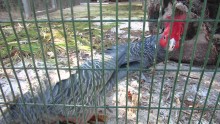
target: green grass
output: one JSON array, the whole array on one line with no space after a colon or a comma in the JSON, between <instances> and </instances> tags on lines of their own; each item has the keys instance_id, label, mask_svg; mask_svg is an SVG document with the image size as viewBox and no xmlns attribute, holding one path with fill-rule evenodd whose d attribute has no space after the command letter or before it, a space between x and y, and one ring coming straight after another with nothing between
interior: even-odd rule
<instances>
[{"instance_id":1,"label":"green grass","mask_svg":"<svg viewBox=\"0 0 220 124\"><path fill-rule=\"evenodd\" d=\"M39 22L38 25L40 36L38 34L36 25L33 23L26 23L28 34L28 36L27 35L23 26L22 23L16 23L14 24L19 41L27 41L26 44L21 44L22 53L23 52L30 54L31 52L30 47L29 49L29 44L31 44L34 55L41 58L38 54L42 54L41 47L41 43L44 48L44 53L46 56L46 52L53 51L53 43L50 30L47 22ZM101 50L101 28L98 24L91 23L91 30L89 28L89 22L75 22L76 36L78 49L82 51L89 51L93 47L94 49ZM66 40L65 38L65 34L63 30L62 22L51 22L53 36L55 47L59 52L66 52L66 41L70 51L74 51L76 48L74 33L72 22L65 22ZM13 31L10 23L1 23L2 28L4 32L9 49L14 48L18 48L18 42L15 35ZM107 5L103 5L103 17L107 17L110 18L115 19L116 8L114 3ZM74 9L74 16L78 18L82 18L83 17L87 18L88 15L86 6L81 6L80 5L81 9L77 8L80 6L76 6ZM132 17L143 17L143 12L140 3L134 3L131 8L132 8ZM119 4L119 18L127 18L129 10L128 3ZM7 56L6 46L2 34L0 34L0 43L1 53L2 57ZM91 5L90 8L91 17L100 17L99 7L98 5ZM104 35L109 30L114 27L115 27L115 23L106 23L103 25L103 29ZM60 18L59 12L59 11L50 14L52 19ZM70 10L64 10L64 16L70 18ZM112 41L107 41L107 38L104 43L104 46L109 46L113 44ZM91 35L92 41L93 46L90 46L90 31L91 31ZM27 38L29 36L31 42L27 42L28 40Z\"/></svg>"},{"instance_id":2,"label":"green grass","mask_svg":"<svg viewBox=\"0 0 220 124\"><path fill-rule=\"evenodd\" d=\"M28 36L23 28L20 29L16 32L18 37L19 41L25 41L28 43L24 44L21 43L21 47L23 52L31 53L31 51L29 47L29 43L27 38L29 36L34 56L35 55L41 53L41 47L40 43L42 43L44 47L45 51L53 51L51 32L50 31L47 23L39 23L40 37L38 37L37 29L34 24L29 24L28 29L27 27L28 35ZM76 32L76 36L78 48L79 50L88 51L91 49L90 42L89 24L86 22L76 22L75 24ZM63 30L62 23L52 23L52 30L54 41L54 43L57 49L63 48L61 49L66 50L65 36ZM69 50L75 50L76 47L74 38L74 34L73 30L72 23L65 23L66 37L66 38L68 45ZM11 30L10 25L3 28L3 29L5 33L6 40L8 44L9 48L14 47L14 48L18 48L18 43L16 39L16 37L14 33L9 31L9 29ZM101 34L100 26L94 25L92 25L91 32L91 36L93 40L100 40ZM1 51L2 56L6 56L7 54L5 47L6 47L2 35L0 35L0 46L3 47L2 52ZM116 24L109 24L104 26L104 31L106 31L112 28ZM98 47L102 47L99 43L98 45L94 44L94 46Z\"/></svg>"}]
</instances>

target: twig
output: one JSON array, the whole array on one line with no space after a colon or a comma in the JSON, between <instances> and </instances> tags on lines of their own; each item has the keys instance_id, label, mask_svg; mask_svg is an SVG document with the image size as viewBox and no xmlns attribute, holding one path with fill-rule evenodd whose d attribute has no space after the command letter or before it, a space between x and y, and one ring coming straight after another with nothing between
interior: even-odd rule
<instances>
[{"instance_id":1,"label":"twig","mask_svg":"<svg viewBox=\"0 0 220 124\"><path fill-rule=\"evenodd\" d=\"M185 111L181 111L184 113L190 115L190 113Z\"/></svg>"},{"instance_id":2,"label":"twig","mask_svg":"<svg viewBox=\"0 0 220 124\"><path fill-rule=\"evenodd\" d=\"M113 112L108 106L110 105L106 105L106 108L110 113L114 113Z\"/></svg>"},{"instance_id":3,"label":"twig","mask_svg":"<svg viewBox=\"0 0 220 124\"><path fill-rule=\"evenodd\" d=\"M20 44L25 44L29 43L29 41L19 41ZM17 44L17 41L13 41L15 42L11 42L7 43L10 45L11 44ZM34 40L30 41L30 43L34 43L39 41L37 40Z\"/></svg>"}]
</instances>

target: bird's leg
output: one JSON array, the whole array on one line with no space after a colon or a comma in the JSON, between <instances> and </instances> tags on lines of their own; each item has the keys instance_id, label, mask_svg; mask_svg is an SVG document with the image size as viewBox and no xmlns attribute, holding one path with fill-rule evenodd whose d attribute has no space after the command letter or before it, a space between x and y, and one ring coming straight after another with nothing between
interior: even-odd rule
<instances>
[{"instance_id":1,"label":"bird's leg","mask_svg":"<svg viewBox=\"0 0 220 124\"><path fill-rule=\"evenodd\" d=\"M147 79L143 73L141 73L141 83L143 83L147 81Z\"/></svg>"}]
</instances>

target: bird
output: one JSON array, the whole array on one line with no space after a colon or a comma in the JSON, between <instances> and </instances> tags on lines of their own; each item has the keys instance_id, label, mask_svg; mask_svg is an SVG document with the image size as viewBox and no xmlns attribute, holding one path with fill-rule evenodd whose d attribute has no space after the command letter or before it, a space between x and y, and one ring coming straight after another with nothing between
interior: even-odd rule
<instances>
[{"instance_id":1,"label":"bird","mask_svg":"<svg viewBox=\"0 0 220 124\"><path fill-rule=\"evenodd\" d=\"M94 115L94 108L96 105L100 105L104 97L104 93L112 90L116 83L116 78L123 79L128 73L122 69L128 68L127 67L128 62L130 68L148 68L152 66L155 59L157 63L163 62L165 59L166 52L171 52L180 47L180 41L182 33L184 29L184 22L177 22L167 22L163 33L156 35L151 35L144 38L144 39L137 42L126 43L106 49L104 53L104 63L102 59L87 60L79 67L80 69L73 74L71 74L69 78L62 80L58 82L50 89L46 81L45 82L45 88L43 92L44 93L40 93L33 98L29 92L26 93L21 97L17 99L16 104L12 104L7 111L4 118L3 117L1 123L26 124L31 123L35 124L42 123L53 123L67 121L73 123L80 123L78 124L87 123ZM181 13L177 13L174 18L183 20L186 19L186 12ZM36 103L42 105L30 105L28 104L24 105L23 102L28 103ZM129 56L129 60L127 57L127 52ZM157 52L156 59L154 57Z\"/></svg>"}]
</instances>

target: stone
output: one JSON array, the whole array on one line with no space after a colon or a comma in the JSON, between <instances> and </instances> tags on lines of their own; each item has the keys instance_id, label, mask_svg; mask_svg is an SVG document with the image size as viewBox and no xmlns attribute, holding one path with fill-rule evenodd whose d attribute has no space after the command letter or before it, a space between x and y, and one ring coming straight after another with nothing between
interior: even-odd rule
<instances>
[{"instance_id":1,"label":"stone","mask_svg":"<svg viewBox=\"0 0 220 124\"><path fill-rule=\"evenodd\" d=\"M208 48L209 42L210 42L208 38L207 40L207 36L204 30L202 30L198 37L198 40L196 45L196 49L193 61L194 61L193 64L196 65L203 65L206 57L206 55ZM195 39L196 41L196 35L194 38L190 40L186 40L183 45L183 55L182 62L185 63L190 63L193 54L193 50ZM210 51L210 52L209 56L207 65L215 65L217 60L218 53L215 46L212 44ZM178 50L174 51L170 58L170 60L178 61L179 60L180 50L179 48Z\"/></svg>"}]
</instances>

